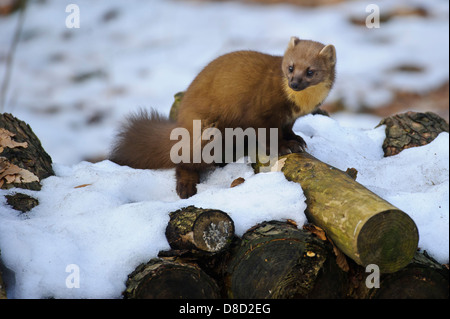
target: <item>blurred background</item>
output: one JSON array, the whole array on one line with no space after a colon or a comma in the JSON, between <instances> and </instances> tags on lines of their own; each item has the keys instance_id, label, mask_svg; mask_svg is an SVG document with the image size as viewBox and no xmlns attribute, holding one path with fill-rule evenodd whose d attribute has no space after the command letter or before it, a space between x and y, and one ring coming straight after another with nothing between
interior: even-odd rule
<instances>
[{"instance_id":1,"label":"blurred background","mask_svg":"<svg viewBox=\"0 0 450 319\"><path fill-rule=\"evenodd\" d=\"M449 0L385 0L379 1L333 0L131 0L127 1L113 0L0 0L0 112L9 112L30 125L55 163L71 165L83 160L98 161L106 157L118 126L126 115L141 108L153 108L168 115L175 93L184 90L203 67L217 56L236 50L255 50L282 56L291 35L335 45L337 52L337 76L334 89L322 107L343 124L371 130L385 116L410 110L422 112L432 111L449 120ZM373 27L379 16L379 27Z\"/></svg>"}]
</instances>

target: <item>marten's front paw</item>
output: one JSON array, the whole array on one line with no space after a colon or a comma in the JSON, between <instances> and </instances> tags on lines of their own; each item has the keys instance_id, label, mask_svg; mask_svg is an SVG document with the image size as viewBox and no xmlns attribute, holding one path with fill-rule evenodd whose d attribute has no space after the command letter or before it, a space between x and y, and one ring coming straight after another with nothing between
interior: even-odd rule
<instances>
[{"instance_id":1,"label":"marten's front paw","mask_svg":"<svg viewBox=\"0 0 450 319\"><path fill-rule=\"evenodd\" d=\"M279 156L284 155L292 153L300 153L304 151L307 146L305 141L300 137L297 137L300 139L292 140L284 140L280 141L279 148Z\"/></svg>"}]
</instances>

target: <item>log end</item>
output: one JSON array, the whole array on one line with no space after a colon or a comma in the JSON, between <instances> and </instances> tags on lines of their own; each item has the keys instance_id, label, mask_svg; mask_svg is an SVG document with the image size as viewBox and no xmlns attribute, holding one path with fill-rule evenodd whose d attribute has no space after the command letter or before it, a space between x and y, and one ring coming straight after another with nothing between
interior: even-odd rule
<instances>
[{"instance_id":1,"label":"log end","mask_svg":"<svg viewBox=\"0 0 450 319\"><path fill-rule=\"evenodd\" d=\"M224 212L219 210L198 208L193 206L189 206L181 209L170 214L170 220L166 230L166 237L172 249L179 250L196 250L211 253L218 253L227 249L234 237L234 223L230 216Z\"/></svg>"},{"instance_id":2,"label":"log end","mask_svg":"<svg viewBox=\"0 0 450 319\"><path fill-rule=\"evenodd\" d=\"M203 213L197 218L193 226L193 238L197 249L208 252L214 253L222 251L229 246L234 236L234 224L232 219L224 212L216 210L210 210Z\"/></svg>"},{"instance_id":3,"label":"log end","mask_svg":"<svg viewBox=\"0 0 450 319\"><path fill-rule=\"evenodd\" d=\"M123 293L124 299L215 299L220 298L220 292L216 283L197 266L193 264L181 263L160 259L151 259L148 263L138 266L134 272L130 274L126 284L126 289Z\"/></svg>"},{"instance_id":4,"label":"log end","mask_svg":"<svg viewBox=\"0 0 450 319\"><path fill-rule=\"evenodd\" d=\"M399 210L391 209L372 216L362 227L359 233L357 243L357 247L362 265L366 266L370 264L376 264L382 273L390 273L398 271L408 265L413 258L418 246L419 235L417 227L413 220L405 213Z\"/></svg>"}]
</instances>

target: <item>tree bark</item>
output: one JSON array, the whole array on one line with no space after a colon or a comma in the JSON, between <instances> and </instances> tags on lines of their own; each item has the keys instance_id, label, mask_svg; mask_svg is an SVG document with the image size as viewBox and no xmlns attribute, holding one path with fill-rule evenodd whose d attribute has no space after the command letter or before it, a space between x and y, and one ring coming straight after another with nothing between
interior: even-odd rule
<instances>
[{"instance_id":1,"label":"tree bark","mask_svg":"<svg viewBox=\"0 0 450 319\"><path fill-rule=\"evenodd\" d=\"M249 230L243 235L241 245L237 247L227 268L227 276L228 294L230 298L339 298L345 295L345 274L337 265L330 243L319 240L313 234L286 223L273 221L262 223Z\"/></svg>"},{"instance_id":2,"label":"tree bark","mask_svg":"<svg viewBox=\"0 0 450 319\"><path fill-rule=\"evenodd\" d=\"M126 289L123 293L124 299L213 299L220 298L220 292L216 283L197 266L192 264L174 262L162 259L152 259L146 264L140 264L133 273L129 275L126 285Z\"/></svg>"},{"instance_id":3,"label":"tree bark","mask_svg":"<svg viewBox=\"0 0 450 319\"><path fill-rule=\"evenodd\" d=\"M225 250L230 244L234 236L234 224L231 218L225 213L219 210L197 208L193 206L189 206L174 212L170 213L170 220L166 230L166 237L171 247L177 250L193 249L209 253L218 253Z\"/></svg>"},{"instance_id":4,"label":"tree bark","mask_svg":"<svg viewBox=\"0 0 450 319\"><path fill-rule=\"evenodd\" d=\"M284 165L281 170L288 180L300 183L306 197L307 207L306 214L309 221L323 229L327 235L341 251L360 265L377 264L383 273L395 272L404 267L412 260L418 244L418 231L414 222L408 215L376 195L360 184L355 181L348 175L338 169L324 163L304 152L286 155Z\"/></svg>"},{"instance_id":5,"label":"tree bark","mask_svg":"<svg viewBox=\"0 0 450 319\"><path fill-rule=\"evenodd\" d=\"M382 125L386 125L386 137L382 145L385 157L395 155L408 148L420 146L430 143L442 132L449 132L449 126L447 122L436 114L431 112L422 113L410 112L396 115L383 119L378 126Z\"/></svg>"},{"instance_id":6,"label":"tree bark","mask_svg":"<svg viewBox=\"0 0 450 319\"><path fill-rule=\"evenodd\" d=\"M16 187L34 190L40 190L41 186L40 181L45 178L54 175L51 157L46 153L37 137L33 132L29 125L7 113L0 114L0 184L0 188L5 189ZM7 174L8 170L12 174Z\"/></svg>"}]
</instances>

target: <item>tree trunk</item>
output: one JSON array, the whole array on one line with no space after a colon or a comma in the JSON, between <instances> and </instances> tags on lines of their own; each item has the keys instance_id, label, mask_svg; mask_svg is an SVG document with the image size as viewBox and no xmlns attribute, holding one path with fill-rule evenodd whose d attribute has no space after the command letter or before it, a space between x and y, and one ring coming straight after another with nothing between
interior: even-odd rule
<instances>
[{"instance_id":1,"label":"tree trunk","mask_svg":"<svg viewBox=\"0 0 450 319\"><path fill-rule=\"evenodd\" d=\"M40 141L33 132L29 125L7 113L0 114L0 188L7 189L14 187L35 190L40 190L41 186L40 181L49 176L54 175L51 158L42 147Z\"/></svg>"},{"instance_id":2,"label":"tree trunk","mask_svg":"<svg viewBox=\"0 0 450 319\"><path fill-rule=\"evenodd\" d=\"M146 264L140 264L133 273L129 275L126 285L126 289L123 293L124 298L129 299L213 299L220 298L220 293L217 284L197 266L192 264L174 262L162 259L152 259Z\"/></svg>"},{"instance_id":3,"label":"tree trunk","mask_svg":"<svg viewBox=\"0 0 450 319\"><path fill-rule=\"evenodd\" d=\"M435 261L425 253L417 252L410 264L397 272L390 274L382 274L379 278L378 288L373 286L376 279L371 272L363 274L362 271L358 274L359 279L353 281L354 284L349 294L350 298L361 299L449 299L449 270Z\"/></svg>"},{"instance_id":4,"label":"tree trunk","mask_svg":"<svg viewBox=\"0 0 450 319\"><path fill-rule=\"evenodd\" d=\"M345 289L344 273L337 265L330 243L319 240L312 234L306 231L298 229L294 226L286 223L272 221L262 223L249 230L243 235L241 244L233 254L232 259L227 268L228 277L226 281L228 285L228 293L230 298L339 298L343 296Z\"/></svg>"},{"instance_id":5,"label":"tree trunk","mask_svg":"<svg viewBox=\"0 0 450 319\"><path fill-rule=\"evenodd\" d=\"M174 249L179 250L192 249L210 253L218 253L226 249L230 244L234 236L234 224L231 218L225 213L219 210L197 208L193 206L189 206L174 212L170 213L170 220L166 230L166 237L170 245Z\"/></svg>"},{"instance_id":6,"label":"tree trunk","mask_svg":"<svg viewBox=\"0 0 450 319\"><path fill-rule=\"evenodd\" d=\"M285 156L286 160L281 170L288 180L300 183L306 197L307 207L306 214L309 221L323 229L338 248L360 265L377 264L383 273L394 272L404 267L412 260L418 244L418 231L414 222L408 215L382 199L354 180L347 174L318 160L307 153L298 153Z\"/></svg>"}]
</instances>

